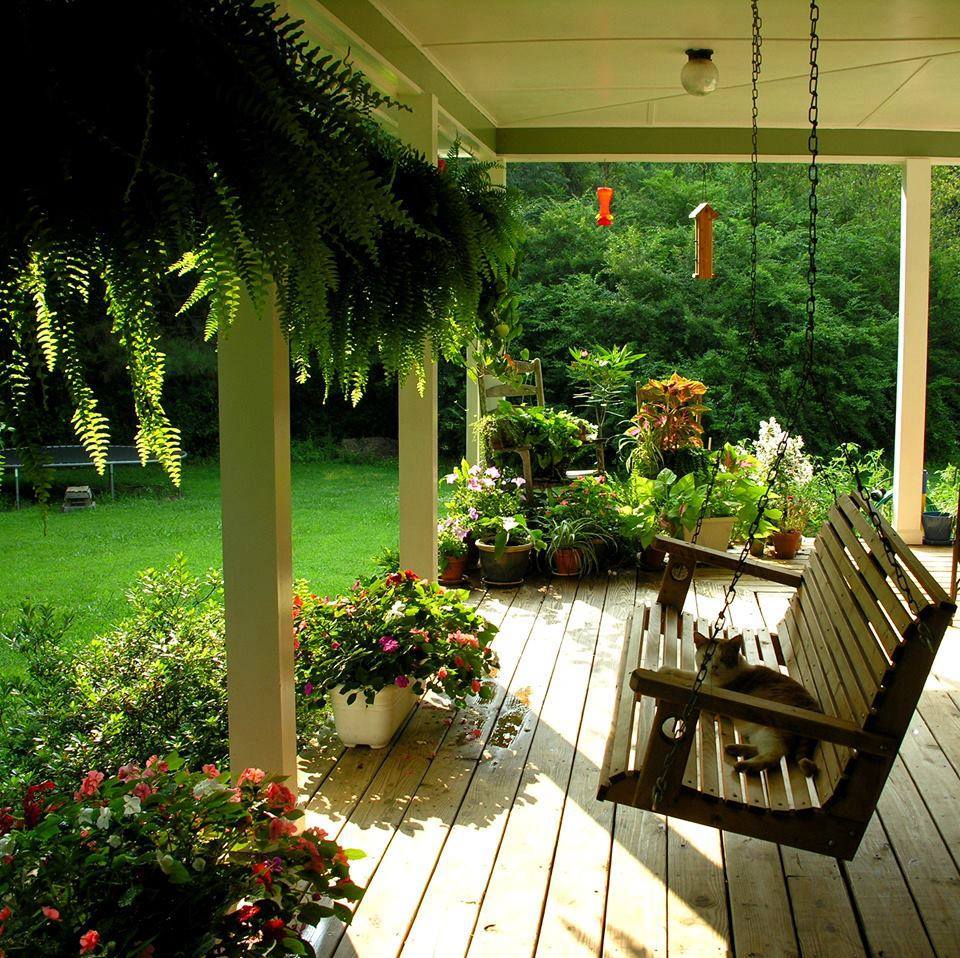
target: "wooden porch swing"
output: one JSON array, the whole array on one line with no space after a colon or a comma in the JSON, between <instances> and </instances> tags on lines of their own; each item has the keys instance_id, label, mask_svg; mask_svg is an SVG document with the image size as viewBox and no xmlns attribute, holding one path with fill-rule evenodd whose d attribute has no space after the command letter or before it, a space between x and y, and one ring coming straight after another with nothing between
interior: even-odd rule
<instances>
[{"instance_id":1,"label":"wooden porch swing","mask_svg":"<svg viewBox=\"0 0 960 958\"><path fill-rule=\"evenodd\" d=\"M810 207L806 362L789 421L747 540L739 557L695 544L720 463L717 456L692 543L662 537L656 543L670 555L656 602L636 608L627 626L613 716L597 797L843 859L854 857L894 762L944 634L956 610L945 591L881 515L864 488L854 460L847 458L859 491L839 497L817 537L808 566L800 573L750 559L748 552L783 462L787 440L811 380L815 307L817 188L817 3L811 0L810 63ZM703 685L719 640L730 637L726 616L744 573L797 589L777 630L743 631L747 661L783 671L803 684L820 705L822 713ZM820 771L815 778L805 776L798 766L783 759L779 767L752 776L736 772L724 749L737 741L736 720L781 728L817 741L814 760ZM734 570L722 610L712 626L701 622L698 632L708 636L698 670L695 658L695 618L682 610L698 562ZM760 64L760 17L753 0L753 235L751 328L756 317L757 131L756 95ZM657 672L665 666L690 672L691 678Z\"/></svg>"}]
</instances>

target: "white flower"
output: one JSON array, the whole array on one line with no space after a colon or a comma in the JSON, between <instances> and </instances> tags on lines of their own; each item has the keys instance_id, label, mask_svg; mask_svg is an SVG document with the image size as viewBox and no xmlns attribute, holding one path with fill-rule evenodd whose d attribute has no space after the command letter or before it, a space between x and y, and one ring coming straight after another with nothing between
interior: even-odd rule
<instances>
[{"instance_id":1,"label":"white flower","mask_svg":"<svg viewBox=\"0 0 960 958\"><path fill-rule=\"evenodd\" d=\"M108 829L112 819L112 813L109 807L105 806L101 810L96 822L96 827L102 830Z\"/></svg>"},{"instance_id":2,"label":"white flower","mask_svg":"<svg viewBox=\"0 0 960 958\"><path fill-rule=\"evenodd\" d=\"M165 875L170 875L175 865L177 864L175 859L169 854L163 854L158 850L156 854L159 867Z\"/></svg>"},{"instance_id":3,"label":"white flower","mask_svg":"<svg viewBox=\"0 0 960 958\"><path fill-rule=\"evenodd\" d=\"M193 789L193 795L198 800L227 791L231 790L230 786L216 779L203 779L196 784Z\"/></svg>"},{"instance_id":4,"label":"white flower","mask_svg":"<svg viewBox=\"0 0 960 958\"><path fill-rule=\"evenodd\" d=\"M92 824L94 821L96 809L89 807L84 807L78 814L78 822L82 824Z\"/></svg>"},{"instance_id":5,"label":"white flower","mask_svg":"<svg viewBox=\"0 0 960 958\"><path fill-rule=\"evenodd\" d=\"M448 484L454 484L457 480L457 476L455 473L451 473L444 476L444 481Z\"/></svg>"},{"instance_id":6,"label":"white flower","mask_svg":"<svg viewBox=\"0 0 960 958\"><path fill-rule=\"evenodd\" d=\"M506 516L501 518L503 529L506 531L510 531L518 527L519 523L517 519L513 517Z\"/></svg>"},{"instance_id":7,"label":"white flower","mask_svg":"<svg viewBox=\"0 0 960 958\"><path fill-rule=\"evenodd\" d=\"M510 481L518 488L525 485L526 480L522 477L513 477Z\"/></svg>"},{"instance_id":8,"label":"white flower","mask_svg":"<svg viewBox=\"0 0 960 958\"><path fill-rule=\"evenodd\" d=\"M389 622L404 615L406 608L405 604L403 600L398 599L384 615L384 621Z\"/></svg>"},{"instance_id":9,"label":"white flower","mask_svg":"<svg viewBox=\"0 0 960 958\"><path fill-rule=\"evenodd\" d=\"M141 812L141 800L137 795L128 794L123 797L124 807L124 816L131 817Z\"/></svg>"},{"instance_id":10,"label":"white flower","mask_svg":"<svg viewBox=\"0 0 960 958\"><path fill-rule=\"evenodd\" d=\"M491 478L496 479L500 478L501 474L499 470L496 466L492 466L487 468L485 474Z\"/></svg>"},{"instance_id":11,"label":"white flower","mask_svg":"<svg viewBox=\"0 0 960 958\"><path fill-rule=\"evenodd\" d=\"M192 863L192 867L195 871L199 872L203 871L206 867L207 862L203 858L198 856L193 859Z\"/></svg>"},{"instance_id":12,"label":"white flower","mask_svg":"<svg viewBox=\"0 0 960 958\"><path fill-rule=\"evenodd\" d=\"M116 848L120 846L122 842L121 836L117 833L113 833L107 840L107 844L114 848Z\"/></svg>"},{"instance_id":13,"label":"white flower","mask_svg":"<svg viewBox=\"0 0 960 958\"><path fill-rule=\"evenodd\" d=\"M16 838L16 833L10 832L0 837L0 856L4 856L12 853Z\"/></svg>"}]
</instances>

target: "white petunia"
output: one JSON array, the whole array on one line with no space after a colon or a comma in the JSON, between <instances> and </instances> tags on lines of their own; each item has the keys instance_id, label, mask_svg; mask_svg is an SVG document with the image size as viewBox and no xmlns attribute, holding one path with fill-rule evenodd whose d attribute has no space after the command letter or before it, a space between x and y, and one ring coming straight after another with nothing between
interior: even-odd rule
<instances>
[{"instance_id":1,"label":"white petunia","mask_svg":"<svg viewBox=\"0 0 960 958\"><path fill-rule=\"evenodd\" d=\"M141 811L141 800L138 796L130 794L124 795L124 816L131 817L140 813Z\"/></svg>"}]
</instances>

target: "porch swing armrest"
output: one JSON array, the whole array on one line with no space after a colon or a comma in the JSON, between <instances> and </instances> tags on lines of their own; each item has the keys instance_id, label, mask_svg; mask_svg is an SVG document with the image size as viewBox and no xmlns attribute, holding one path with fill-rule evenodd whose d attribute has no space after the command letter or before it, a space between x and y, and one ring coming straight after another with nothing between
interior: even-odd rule
<instances>
[{"instance_id":1,"label":"porch swing armrest","mask_svg":"<svg viewBox=\"0 0 960 958\"><path fill-rule=\"evenodd\" d=\"M853 722L833 716L723 689L703 688L698 695L697 705L699 709L732 718L773 727L810 738L839 744L872 754L891 757L897 753L898 743L895 738L866 731ZM693 678L639 668L632 673L629 684L638 697L647 696L682 707L688 702Z\"/></svg>"},{"instance_id":2,"label":"porch swing armrest","mask_svg":"<svg viewBox=\"0 0 960 958\"><path fill-rule=\"evenodd\" d=\"M673 557L686 560L691 563L701 563L715 567L733 570L739 566L739 556L671 537L661 536L654 540L653 544ZM795 588L799 587L803 579L803 573L749 558L744 565L744 574Z\"/></svg>"}]
</instances>

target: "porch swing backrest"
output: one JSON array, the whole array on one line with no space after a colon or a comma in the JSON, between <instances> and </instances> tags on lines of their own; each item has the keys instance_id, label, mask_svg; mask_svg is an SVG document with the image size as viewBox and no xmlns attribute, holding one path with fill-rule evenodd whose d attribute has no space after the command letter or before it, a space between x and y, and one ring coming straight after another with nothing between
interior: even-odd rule
<instances>
[{"instance_id":1,"label":"porch swing backrest","mask_svg":"<svg viewBox=\"0 0 960 958\"><path fill-rule=\"evenodd\" d=\"M926 641L918 633L916 619L899 590L890 559L857 494L840 497L817 536L810 560L777 633L786 669L817 697L824 713L854 723L865 730L902 738L920 694L928 665L920 667L927 654L915 655L909 646ZM944 590L886 522L883 528L924 618L926 609L950 602ZM842 780L850 774L854 752L846 747L823 741L819 746L817 790L827 804Z\"/></svg>"}]
</instances>

